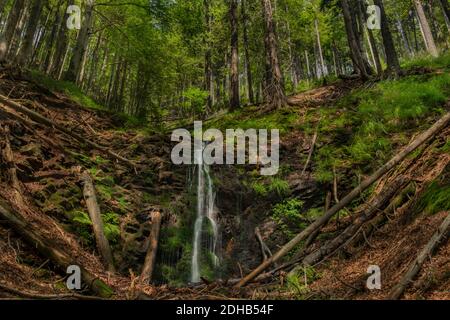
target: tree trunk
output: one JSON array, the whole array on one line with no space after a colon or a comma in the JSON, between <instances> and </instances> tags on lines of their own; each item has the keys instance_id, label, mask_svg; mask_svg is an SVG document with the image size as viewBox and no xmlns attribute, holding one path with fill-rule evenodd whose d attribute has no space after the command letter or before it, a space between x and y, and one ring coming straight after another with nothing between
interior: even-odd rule
<instances>
[{"instance_id":1,"label":"tree trunk","mask_svg":"<svg viewBox=\"0 0 450 320\"><path fill-rule=\"evenodd\" d=\"M34 0L33 4L30 11L29 20L25 33L24 39L16 59L17 63L22 66L27 65L32 54L33 44L34 38L42 11L43 5L44 4L43 0Z\"/></svg>"},{"instance_id":2,"label":"tree trunk","mask_svg":"<svg viewBox=\"0 0 450 320\"><path fill-rule=\"evenodd\" d=\"M246 66L248 93L249 100L251 104L255 103L253 84L253 77L251 67L250 53L249 48L248 27L247 20L248 22L248 17L246 9L246 0L242 0L241 5L241 10L243 30L243 41L245 54Z\"/></svg>"},{"instance_id":3,"label":"tree trunk","mask_svg":"<svg viewBox=\"0 0 450 320\"><path fill-rule=\"evenodd\" d=\"M389 30L389 25L385 10L384 5L382 0L375 0L375 4L380 8L381 18L381 31L383 40L383 44L385 49L388 68L388 72L392 73L397 76L400 74L400 65L390 29Z\"/></svg>"},{"instance_id":4,"label":"tree trunk","mask_svg":"<svg viewBox=\"0 0 450 320\"><path fill-rule=\"evenodd\" d=\"M17 26L21 17L21 13L25 5L25 0L16 0L9 14L4 31L1 37L0 42L0 62L5 61L13 39L15 32Z\"/></svg>"},{"instance_id":5,"label":"tree trunk","mask_svg":"<svg viewBox=\"0 0 450 320\"><path fill-rule=\"evenodd\" d=\"M60 24L57 38L56 47L51 70L51 74L58 80L61 73L64 67L64 63L69 41L67 31L67 20L69 19L69 15L66 11L63 15L63 19L60 22ZM70 0L66 3L68 7L69 6L74 4L74 0ZM65 7L67 6L62 6Z\"/></svg>"},{"instance_id":6,"label":"tree trunk","mask_svg":"<svg viewBox=\"0 0 450 320\"><path fill-rule=\"evenodd\" d=\"M351 56L352 61L354 66L355 72L359 74L363 80L367 80L371 72L368 70L367 65L362 52L361 44L356 34L357 30L354 29L352 16L349 5L348 0L341 0L341 4L342 8L345 25Z\"/></svg>"},{"instance_id":7,"label":"tree trunk","mask_svg":"<svg viewBox=\"0 0 450 320\"><path fill-rule=\"evenodd\" d=\"M204 89L208 92L207 105L207 111L210 112L212 111L213 101L213 96L214 94L212 88L212 63L211 40L211 19L212 19L210 11L210 5L209 0L204 0L203 4L205 12L205 20L206 30L204 38L205 48L206 46L205 53L205 70Z\"/></svg>"},{"instance_id":8,"label":"tree trunk","mask_svg":"<svg viewBox=\"0 0 450 320\"><path fill-rule=\"evenodd\" d=\"M377 73L381 75L383 70L380 58L380 56L375 38L372 30L368 28L365 22L361 20L361 24L364 28L367 35L368 41L373 58L374 63ZM363 20L367 21L368 17L366 6L365 8L363 2L359 1L358 0L359 6L360 14Z\"/></svg>"},{"instance_id":9,"label":"tree trunk","mask_svg":"<svg viewBox=\"0 0 450 320\"><path fill-rule=\"evenodd\" d=\"M83 194L92 224L98 250L100 254L105 265L110 272L115 272L113 258L108 240L104 233L104 228L99 205L97 199L94 185L92 179L86 170L82 175L81 179L82 179L84 187Z\"/></svg>"},{"instance_id":10,"label":"tree trunk","mask_svg":"<svg viewBox=\"0 0 450 320\"><path fill-rule=\"evenodd\" d=\"M284 88L283 79L278 57L278 46L274 21L273 16L273 12L271 0L262 0L264 14L265 36L266 73L266 78L265 76L266 83L264 95L268 108L280 108L286 104L286 98Z\"/></svg>"},{"instance_id":11,"label":"tree trunk","mask_svg":"<svg viewBox=\"0 0 450 320\"><path fill-rule=\"evenodd\" d=\"M315 20L315 31L317 44L319 57L320 59L321 75L324 77L328 75L328 73L325 65L323 53L322 48L320 35L319 28L319 23L317 17Z\"/></svg>"},{"instance_id":12,"label":"tree trunk","mask_svg":"<svg viewBox=\"0 0 450 320\"><path fill-rule=\"evenodd\" d=\"M438 3L442 11L447 28L447 29L450 34L450 8L449 4L447 0L438 0Z\"/></svg>"},{"instance_id":13,"label":"tree trunk","mask_svg":"<svg viewBox=\"0 0 450 320\"><path fill-rule=\"evenodd\" d=\"M237 287L242 287L257 276L268 267L277 261L288 253L296 246L314 232L325 224L338 212L350 203L364 191L407 157L411 153L447 126L450 121L450 113L447 113L440 119L429 129L413 140L413 142L384 165L341 200L340 202L335 205L321 217L316 220L304 230L298 234L289 242L280 249L280 250L245 277L235 286Z\"/></svg>"},{"instance_id":14,"label":"tree trunk","mask_svg":"<svg viewBox=\"0 0 450 320\"><path fill-rule=\"evenodd\" d=\"M238 21L237 14L238 4L237 0L230 0L230 7L229 11L231 34L231 51L230 74L230 110L233 111L240 107L239 79L239 67L238 44Z\"/></svg>"},{"instance_id":15,"label":"tree trunk","mask_svg":"<svg viewBox=\"0 0 450 320\"><path fill-rule=\"evenodd\" d=\"M432 34L431 29L425 14L424 9L420 0L414 0L414 2L415 6L422 32L425 43L428 51L433 57L437 57L439 54L438 50L436 46L435 41Z\"/></svg>"},{"instance_id":16,"label":"tree trunk","mask_svg":"<svg viewBox=\"0 0 450 320\"><path fill-rule=\"evenodd\" d=\"M86 2L84 18L81 25L74 50L70 61L69 68L65 76L65 80L77 83L81 74L83 66L83 62L88 45L89 44L90 34L94 18L94 0L91 0Z\"/></svg>"},{"instance_id":17,"label":"tree trunk","mask_svg":"<svg viewBox=\"0 0 450 320\"><path fill-rule=\"evenodd\" d=\"M397 18L396 24L403 43L403 45L408 56L411 57L414 55L412 50L407 36L403 27L403 26L402 22L400 18Z\"/></svg>"},{"instance_id":18,"label":"tree trunk","mask_svg":"<svg viewBox=\"0 0 450 320\"><path fill-rule=\"evenodd\" d=\"M140 282L147 284L151 281L154 268L156 261L156 256L158 247L159 237L160 230L162 217L160 212L152 212L152 226L150 235L149 240L149 246L140 278Z\"/></svg>"}]
</instances>

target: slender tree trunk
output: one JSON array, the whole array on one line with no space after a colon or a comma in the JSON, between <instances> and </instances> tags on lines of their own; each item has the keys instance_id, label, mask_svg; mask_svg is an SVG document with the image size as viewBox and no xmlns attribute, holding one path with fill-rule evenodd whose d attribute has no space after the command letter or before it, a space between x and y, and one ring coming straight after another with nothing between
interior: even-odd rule
<instances>
[{"instance_id":1,"label":"slender tree trunk","mask_svg":"<svg viewBox=\"0 0 450 320\"><path fill-rule=\"evenodd\" d=\"M12 43L16 28L18 24L21 17L21 13L24 8L25 4L25 0L16 0L9 14L4 31L1 37L0 42L0 62L4 61L7 57L8 52Z\"/></svg>"},{"instance_id":2,"label":"slender tree trunk","mask_svg":"<svg viewBox=\"0 0 450 320\"><path fill-rule=\"evenodd\" d=\"M319 28L319 24L318 19L315 19L315 29L318 52L320 60L321 73L324 77L328 75L328 73L325 65L323 53L322 49L320 33Z\"/></svg>"},{"instance_id":3,"label":"slender tree trunk","mask_svg":"<svg viewBox=\"0 0 450 320\"><path fill-rule=\"evenodd\" d=\"M404 30L402 22L400 18L397 18L396 25L397 23L397 28L401 37L405 50L408 56L411 57L413 56L413 52L410 45L409 41Z\"/></svg>"},{"instance_id":4,"label":"slender tree trunk","mask_svg":"<svg viewBox=\"0 0 450 320\"><path fill-rule=\"evenodd\" d=\"M18 54L16 60L19 65L27 65L32 54L33 44L34 38L42 11L43 5L44 4L43 0L34 0L33 4L30 11L29 20L25 33L24 39Z\"/></svg>"},{"instance_id":5,"label":"slender tree trunk","mask_svg":"<svg viewBox=\"0 0 450 320\"><path fill-rule=\"evenodd\" d=\"M81 25L74 50L70 61L69 68L65 76L65 80L70 81L75 83L78 81L82 71L84 57L89 43L90 33L92 26L94 18L94 0L90 0L86 2L84 18Z\"/></svg>"},{"instance_id":6,"label":"slender tree trunk","mask_svg":"<svg viewBox=\"0 0 450 320\"><path fill-rule=\"evenodd\" d=\"M203 1L205 13L205 18L206 32L204 38L205 48L206 46L205 55L205 70L204 89L208 92L207 105L207 111L211 113L213 103L212 98L213 94L212 85L212 63L211 40L211 21L212 19L210 11L210 0L205 0Z\"/></svg>"},{"instance_id":7,"label":"slender tree trunk","mask_svg":"<svg viewBox=\"0 0 450 320\"><path fill-rule=\"evenodd\" d=\"M398 76L400 73L400 64L390 30L383 2L382 0L375 0L374 3L380 8L381 18L381 31L383 40L383 44L385 49L387 61L388 69L389 72L394 74Z\"/></svg>"},{"instance_id":8,"label":"slender tree trunk","mask_svg":"<svg viewBox=\"0 0 450 320\"><path fill-rule=\"evenodd\" d=\"M365 29L365 32L373 59L376 70L378 74L381 74L383 70L382 71L382 66L376 40L375 39L373 32L371 29L367 28L367 25L363 20L367 21L368 17L367 10L362 1L358 1L360 13L361 18L362 18L360 22L362 27Z\"/></svg>"},{"instance_id":9,"label":"slender tree trunk","mask_svg":"<svg viewBox=\"0 0 450 320\"><path fill-rule=\"evenodd\" d=\"M64 67L64 63L68 47L68 43L69 41L67 31L67 20L69 19L69 15L66 10L63 16L64 16L60 23L57 39L55 52L53 60L52 68L51 69L51 73L55 78L59 79L61 74ZM74 4L74 0L68 0L67 5L69 6Z\"/></svg>"},{"instance_id":10,"label":"slender tree trunk","mask_svg":"<svg viewBox=\"0 0 450 320\"><path fill-rule=\"evenodd\" d=\"M239 80L239 67L238 44L238 23L237 12L238 4L237 0L230 0L230 12L229 10L231 33L231 51L230 74L230 110L236 110L240 105Z\"/></svg>"},{"instance_id":11,"label":"slender tree trunk","mask_svg":"<svg viewBox=\"0 0 450 320\"><path fill-rule=\"evenodd\" d=\"M247 80L248 90L248 95L250 103L253 104L255 103L254 93L253 86L253 79L251 65L249 46L248 31L248 27L247 20L248 22L248 17L246 9L246 0L241 0L241 12L242 16L243 34L244 51L245 55L246 65Z\"/></svg>"},{"instance_id":12,"label":"slender tree trunk","mask_svg":"<svg viewBox=\"0 0 450 320\"><path fill-rule=\"evenodd\" d=\"M438 3L442 11L447 28L447 29L450 34L450 6L447 0L438 0Z\"/></svg>"},{"instance_id":13,"label":"slender tree trunk","mask_svg":"<svg viewBox=\"0 0 450 320\"><path fill-rule=\"evenodd\" d=\"M262 0L263 9L264 13L265 35L266 72L265 100L269 108L280 108L286 104L286 98L284 88L282 73L280 67L278 55L278 46L274 21L273 16L273 12L271 0Z\"/></svg>"},{"instance_id":14,"label":"slender tree trunk","mask_svg":"<svg viewBox=\"0 0 450 320\"><path fill-rule=\"evenodd\" d=\"M414 4L416 9L424 39L428 51L432 56L437 57L439 54L435 41L432 34L430 26L426 17L424 9L420 0L414 0Z\"/></svg>"}]
</instances>

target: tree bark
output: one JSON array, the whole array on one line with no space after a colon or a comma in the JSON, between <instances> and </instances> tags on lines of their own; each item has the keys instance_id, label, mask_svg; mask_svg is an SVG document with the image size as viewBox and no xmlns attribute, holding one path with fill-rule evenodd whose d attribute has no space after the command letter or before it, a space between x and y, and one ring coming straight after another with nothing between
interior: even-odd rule
<instances>
[{"instance_id":1,"label":"tree bark","mask_svg":"<svg viewBox=\"0 0 450 320\"><path fill-rule=\"evenodd\" d=\"M426 17L424 9L420 0L414 0L414 3L418 17L422 32L423 36L428 52L434 57L438 57L439 53L433 36L431 30L430 26Z\"/></svg>"},{"instance_id":2,"label":"tree bark","mask_svg":"<svg viewBox=\"0 0 450 320\"><path fill-rule=\"evenodd\" d=\"M230 0L230 7L229 11L231 34L231 50L230 73L230 110L233 111L240 107L239 79L239 69L238 40L238 24L237 11L238 5L237 0Z\"/></svg>"},{"instance_id":3,"label":"tree bark","mask_svg":"<svg viewBox=\"0 0 450 320\"><path fill-rule=\"evenodd\" d=\"M92 224L97 246L99 252L105 265L110 272L115 272L113 258L108 240L104 233L104 228L99 205L97 199L94 185L92 179L86 170L82 175L81 179L82 179L84 187L83 190L83 194Z\"/></svg>"},{"instance_id":4,"label":"tree bark","mask_svg":"<svg viewBox=\"0 0 450 320\"><path fill-rule=\"evenodd\" d=\"M69 39L68 40L67 27L67 20L69 19L69 15L67 11L63 14L63 18L60 22L59 29L57 37L56 47L51 70L51 74L58 80L60 76L64 67L65 56L66 56ZM65 5L69 6L74 4L74 0L69 0ZM65 7L67 6L62 6Z\"/></svg>"},{"instance_id":5,"label":"tree bark","mask_svg":"<svg viewBox=\"0 0 450 320\"><path fill-rule=\"evenodd\" d=\"M357 35L357 30L355 30L352 15L348 1L349 0L341 0L341 4L345 25L351 56L352 61L354 66L355 72L359 74L363 80L368 79L371 72L367 67L368 63L366 63L362 50L360 42Z\"/></svg>"},{"instance_id":6,"label":"tree bark","mask_svg":"<svg viewBox=\"0 0 450 320\"><path fill-rule=\"evenodd\" d=\"M81 74L84 59L85 55L89 42L90 37L90 33L94 19L94 8L95 0L90 0L86 2L84 18L81 25L77 39L76 45L73 52L70 62L69 67L65 76L65 80L77 83Z\"/></svg>"},{"instance_id":7,"label":"tree bark","mask_svg":"<svg viewBox=\"0 0 450 320\"><path fill-rule=\"evenodd\" d=\"M241 5L242 22L243 28L243 37L244 51L246 63L247 82L248 88L248 94L250 103L253 104L255 103L254 91L253 86L253 77L252 73L249 47L248 28L248 17L246 4L246 0L242 0Z\"/></svg>"},{"instance_id":8,"label":"tree bark","mask_svg":"<svg viewBox=\"0 0 450 320\"><path fill-rule=\"evenodd\" d=\"M392 37L391 30L390 32L389 24L384 7L383 0L375 0L375 4L380 8L381 18L381 29L382 37L386 55L386 60L388 67L388 72L393 74L397 76L400 74L400 65L398 57Z\"/></svg>"},{"instance_id":9,"label":"tree bark","mask_svg":"<svg viewBox=\"0 0 450 320\"><path fill-rule=\"evenodd\" d=\"M212 78L212 62L211 39L211 21L212 19L210 9L210 0L204 0L203 4L205 12L205 22L206 30L204 38L205 47L205 70L204 87L208 94L207 103L207 111L210 112L212 111L213 101L213 97L214 93L212 87L213 83Z\"/></svg>"},{"instance_id":10,"label":"tree bark","mask_svg":"<svg viewBox=\"0 0 450 320\"><path fill-rule=\"evenodd\" d=\"M151 233L149 239L149 246L148 250L142 271L140 278L140 282L147 284L151 281L156 260L157 249L158 249L159 236L161 225L162 218L160 212L152 212L152 224Z\"/></svg>"},{"instance_id":11,"label":"tree bark","mask_svg":"<svg viewBox=\"0 0 450 320\"><path fill-rule=\"evenodd\" d=\"M34 37L36 32L39 21L44 3L43 0L34 0L33 4L30 10L29 21L25 33L24 39L18 54L16 58L17 63L22 66L27 65L32 54Z\"/></svg>"},{"instance_id":12,"label":"tree bark","mask_svg":"<svg viewBox=\"0 0 450 320\"><path fill-rule=\"evenodd\" d=\"M21 17L21 13L25 5L25 0L16 0L8 16L5 28L0 40L0 62L5 61L13 39L15 33L16 27Z\"/></svg>"},{"instance_id":13,"label":"tree bark","mask_svg":"<svg viewBox=\"0 0 450 320\"><path fill-rule=\"evenodd\" d=\"M319 28L319 22L317 18L315 20L315 29L318 52L320 60L320 64L322 77L324 77L328 75L328 74L324 60L323 52L321 42L321 40Z\"/></svg>"},{"instance_id":14,"label":"tree bark","mask_svg":"<svg viewBox=\"0 0 450 320\"><path fill-rule=\"evenodd\" d=\"M303 240L307 238L308 236L328 222L333 216L357 197L374 183L402 161L411 153L447 126L450 121L450 113L447 113L440 119L429 129L413 140L414 141L368 178L364 180L361 184L354 189L338 203L335 205L323 215L296 236L269 259L264 262L238 283L235 287L242 287L257 276L269 266L277 261L288 253Z\"/></svg>"},{"instance_id":15,"label":"tree bark","mask_svg":"<svg viewBox=\"0 0 450 320\"><path fill-rule=\"evenodd\" d=\"M265 92L264 92L266 103L269 108L280 108L286 104L286 97L284 89L283 79L278 56L278 46L272 6L271 0L262 0L263 11L264 13L265 37L266 72L265 80L266 80Z\"/></svg>"}]
</instances>

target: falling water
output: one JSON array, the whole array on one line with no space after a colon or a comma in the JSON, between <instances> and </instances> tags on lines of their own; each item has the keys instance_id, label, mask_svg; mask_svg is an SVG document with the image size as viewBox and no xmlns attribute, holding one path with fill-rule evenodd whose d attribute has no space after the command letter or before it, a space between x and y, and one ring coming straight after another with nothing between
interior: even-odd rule
<instances>
[{"instance_id":1,"label":"falling water","mask_svg":"<svg viewBox=\"0 0 450 320\"><path fill-rule=\"evenodd\" d=\"M205 226L205 222L209 222L212 230L212 234L208 236L208 241L206 249L210 252L213 258L215 267L218 263L217 251L218 232L217 217L215 209L215 197L209 166L204 163L203 158L203 146L201 149L199 148L194 151L197 165L196 167L197 173L197 215L194 228L194 233L192 257L191 282L195 283L200 282L200 254L202 251L202 234Z\"/></svg>"}]
</instances>

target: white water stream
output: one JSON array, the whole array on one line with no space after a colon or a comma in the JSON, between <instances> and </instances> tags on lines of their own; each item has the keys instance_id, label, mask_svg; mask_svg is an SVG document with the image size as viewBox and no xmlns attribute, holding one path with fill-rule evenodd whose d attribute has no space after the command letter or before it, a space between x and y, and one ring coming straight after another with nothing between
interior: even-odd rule
<instances>
[{"instance_id":1,"label":"white water stream","mask_svg":"<svg viewBox=\"0 0 450 320\"><path fill-rule=\"evenodd\" d=\"M209 166L204 163L203 158L203 145L202 150L198 149L194 151L197 164L195 168L197 172L197 207L196 211L197 215L194 228L194 234L192 256L191 282L196 283L201 282L200 265L201 253L205 251L210 253L212 255L214 265L217 266L218 262L217 251L218 233L217 214L215 208L215 194L213 190L213 183L211 178ZM206 246L202 240L202 234L208 226L208 221L211 230L208 234L208 240Z\"/></svg>"}]
</instances>

